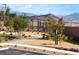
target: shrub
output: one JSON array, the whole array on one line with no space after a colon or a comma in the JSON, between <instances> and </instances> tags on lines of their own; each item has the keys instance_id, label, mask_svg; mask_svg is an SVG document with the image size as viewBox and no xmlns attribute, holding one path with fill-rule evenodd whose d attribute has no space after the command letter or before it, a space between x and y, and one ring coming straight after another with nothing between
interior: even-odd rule
<instances>
[{"instance_id":1,"label":"shrub","mask_svg":"<svg viewBox=\"0 0 79 59\"><path fill-rule=\"evenodd\" d=\"M5 39L5 41L8 41L8 39Z\"/></svg>"},{"instance_id":2,"label":"shrub","mask_svg":"<svg viewBox=\"0 0 79 59\"><path fill-rule=\"evenodd\" d=\"M0 41L1 42L2 42L1 38Z\"/></svg>"},{"instance_id":3,"label":"shrub","mask_svg":"<svg viewBox=\"0 0 79 59\"><path fill-rule=\"evenodd\" d=\"M54 37L54 34L50 34L51 37Z\"/></svg>"},{"instance_id":4,"label":"shrub","mask_svg":"<svg viewBox=\"0 0 79 59\"><path fill-rule=\"evenodd\" d=\"M68 36L65 36L64 39L66 41L68 41Z\"/></svg>"},{"instance_id":5,"label":"shrub","mask_svg":"<svg viewBox=\"0 0 79 59\"><path fill-rule=\"evenodd\" d=\"M44 34L42 34L43 39L47 38L46 37L46 35Z\"/></svg>"},{"instance_id":6,"label":"shrub","mask_svg":"<svg viewBox=\"0 0 79 59\"><path fill-rule=\"evenodd\" d=\"M31 37L31 35L27 36L30 37Z\"/></svg>"},{"instance_id":7,"label":"shrub","mask_svg":"<svg viewBox=\"0 0 79 59\"><path fill-rule=\"evenodd\" d=\"M69 37L69 41L72 41L73 39L73 37Z\"/></svg>"},{"instance_id":8,"label":"shrub","mask_svg":"<svg viewBox=\"0 0 79 59\"><path fill-rule=\"evenodd\" d=\"M69 40L68 36L60 34L59 33L58 38L61 40L68 41Z\"/></svg>"},{"instance_id":9,"label":"shrub","mask_svg":"<svg viewBox=\"0 0 79 59\"><path fill-rule=\"evenodd\" d=\"M48 34L46 37L47 40L50 40L51 38L50 34L49 36Z\"/></svg>"},{"instance_id":10,"label":"shrub","mask_svg":"<svg viewBox=\"0 0 79 59\"><path fill-rule=\"evenodd\" d=\"M12 36L16 36L15 35L9 34L0 34L0 37Z\"/></svg>"},{"instance_id":11,"label":"shrub","mask_svg":"<svg viewBox=\"0 0 79 59\"><path fill-rule=\"evenodd\" d=\"M25 34L22 34L22 36L25 36Z\"/></svg>"}]
</instances>

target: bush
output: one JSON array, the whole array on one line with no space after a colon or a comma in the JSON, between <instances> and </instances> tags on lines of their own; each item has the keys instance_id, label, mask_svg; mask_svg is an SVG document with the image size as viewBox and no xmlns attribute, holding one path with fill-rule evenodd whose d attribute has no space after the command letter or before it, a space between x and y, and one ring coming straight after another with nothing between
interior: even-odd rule
<instances>
[{"instance_id":1,"label":"bush","mask_svg":"<svg viewBox=\"0 0 79 59\"><path fill-rule=\"evenodd\" d=\"M4 37L6 39L14 39L16 37L14 35L10 34L0 34L0 37Z\"/></svg>"},{"instance_id":2,"label":"bush","mask_svg":"<svg viewBox=\"0 0 79 59\"><path fill-rule=\"evenodd\" d=\"M8 41L8 39L5 39L5 41Z\"/></svg>"},{"instance_id":3,"label":"bush","mask_svg":"<svg viewBox=\"0 0 79 59\"><path fill-rule=\"evenodd\" d=\"M55 35L51 34L49 35L52 37Z\"/></svg>"},{"instance_id":4,"label":"bush","mask_svg":"<svg viewBox=\"0 0 79 59\"><path fill-rule=\"evenodd\" d=\"M22 34L22 36L25 36L25 34Z\"/></svg>"},{"instance_id":5,"label":"bush","mask_svg":"<svg viewBox=\"0 0 79 59\"><path fill-rule=\"evenodd\" d=\"M59 33L58 38L61 40L68 41L69 40L68 36L60 34Z\"/></svg>"},{"instance_id":6,"label":"bush","mask_svg":"<svg viewBox=\"0 0 79 59\"><path fill-rule=\"evenodd\" d=\"M31 35L27 36L30 37L31 37Z\"/></svg>"},{"instance_id":7,"label":"bush","mask_svg":"<svg viewBox=\"0 0 79 59\"><path fill-rule=\"evenodd\" d=\"M69 37L68 39L70 40L67 41L72 41L73 39L73 37Z\"/></svg>"},{"instance_id":8,"label":"bush","mask_svg":"<svg viewBox=\"0 0 79 59\"><path fill-rule=\"evenodd\" d=\"M68 36L65 36L64 39L66 41L68 41Z\"/></svg>"},{"instance_id":9,"label":"bush","mask_svg":"<svg viewBox=\"0 0 79 59\"><path fill-rule=\"evenodd\" d=\"M1 42L2 42L1 38L0 41Z\"/></svg>"},{"instance_id":10,"label":"bush","mask_svg":"<svg viewBox=\"0 0 79 59\"><path fill-rule=\"evenodd\" d=\"M15 35L9 34L0 34L0 37L12 36L13 36Z\"/></svg>"},{"instance_id":11,"label":"bush","mask_svg":"<svg viewBox=\"0 0 79 59\"><path fill-rule=\"evenodd\" d=\"M63 41L65 39L65 35L63 35L61 37Z\"/></svg>"},{"instance_id":12,"label":"bush","mask_svg":"<svg viewBox=\"0 0 79 59\"><path fill-rule=\"evenodd\" d=\"M50 34L49 36L48 34L46 37L47 40L50 40L51 38Z\"/></svg>"},{"instance_id":13,"label":"bush","mask_svg":"<svg viewBox=\"0 0 79 59\"><path fill-rule=\"evenodd\" d=\"M42 34L43 39L47 38L46 37L46 35L44 34Z\"/></svg>"}]
</instances>

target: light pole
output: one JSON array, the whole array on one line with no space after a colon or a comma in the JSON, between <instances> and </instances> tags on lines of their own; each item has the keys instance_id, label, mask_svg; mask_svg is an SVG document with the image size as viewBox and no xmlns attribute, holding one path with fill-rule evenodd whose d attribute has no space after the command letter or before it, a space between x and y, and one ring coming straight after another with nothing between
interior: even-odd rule
<instances>
[{"instance_id":1,"label":"light pole","mask_svg":"<svg viewBox=\"0 0 79 59\"><path fill-rule=\"evenodd\" d=\"M3 13L4 11L3 18L5 21L6 13L6 9L7 5L6 4L2 4L4 5L4 9Z\"/></svg>"},{"instance_id":2,"label":"light pole","mask_svg":"<svg viewBox=\"0 0 79 59\"><path fill-rule=\"evenodd\" d=\"M56 29L55 32L55 45L58 45L58 29Z\"/></svg>"},{"instance_id":3,"label":"light pole","mask_svg":"<svg viewBox=\"0 0 79 59\"><path fill-rule=\"evenodd\" d=\"M37 31L39 34L40 24L40 19L37 19Z\"/></svg>"},{"instance_id":4,"label":"light pole","mask_svg":"<svg viewBox=\"0 0 79 59\"><path fill-rule=\"evenodd\" d=\"M71 23L71 27L73 24L72 23L73 19L71 19L70 21Z\"/></svg>"}]
</instances>

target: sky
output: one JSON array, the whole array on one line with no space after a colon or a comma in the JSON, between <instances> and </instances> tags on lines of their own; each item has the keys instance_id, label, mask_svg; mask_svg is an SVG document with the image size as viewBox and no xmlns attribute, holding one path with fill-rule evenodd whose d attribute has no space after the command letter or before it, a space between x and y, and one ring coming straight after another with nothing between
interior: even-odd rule
<instances>
[{"instance_id":1,"label":"sky","mask_svg":"<svg viewBox=\"0 0 79 59\"><path fill-rule=\"evenodd\" d=\"M14 11L22 12L31 13L38 15L45 14L49 14L49 13L57 15L63 15L61 16L66 15L68 15L74 13L79 13L79 4L7 4L7 5L11 10L11 12ZM4 5L0 5L1 8L5 6Z\"/></svg>"}]
</instances>

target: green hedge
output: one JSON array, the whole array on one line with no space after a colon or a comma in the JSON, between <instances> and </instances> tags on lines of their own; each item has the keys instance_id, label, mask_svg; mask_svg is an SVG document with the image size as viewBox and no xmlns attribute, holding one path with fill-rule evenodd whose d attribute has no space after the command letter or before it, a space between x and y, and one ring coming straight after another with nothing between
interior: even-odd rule
<instances>
[{"instance_id":1,"label":"green hedge","mask_svg":"<svg viewBox=\"0 0 79 59\"><path fill-rule=\"evenodd\" d=\"M9 34L0 34L0 37L12 36L16 36L15 35Z\"/></svg>"}]
</instances>

